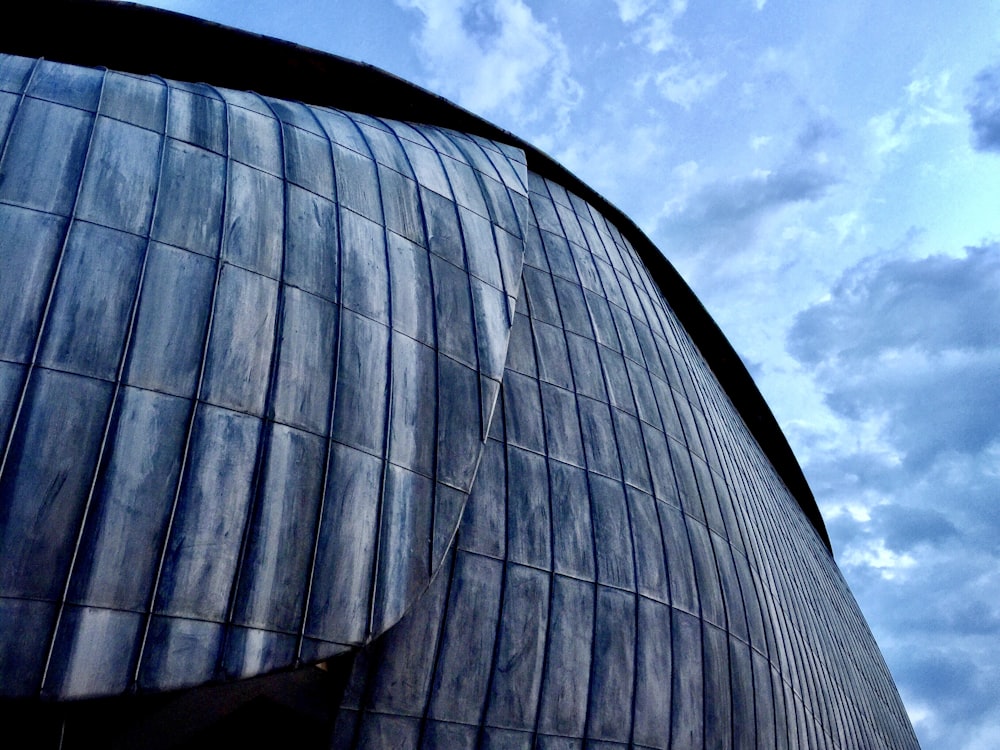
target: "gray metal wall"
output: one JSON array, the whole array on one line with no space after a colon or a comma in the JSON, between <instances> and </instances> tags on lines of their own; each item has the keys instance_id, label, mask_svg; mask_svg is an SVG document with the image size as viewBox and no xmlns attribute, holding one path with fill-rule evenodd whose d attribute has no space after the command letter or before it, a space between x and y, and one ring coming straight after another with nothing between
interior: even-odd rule
<instances>
[{"instance_id":1,"label":"gray metal wall","mask_svg":"<svg viewBox=\"0 0 1000 750\"><path fill-rule=\"evenodd\" d=\"M520 152L447 132L263 99L254 95L7 57L2 66L0 193L0 436L0 622L0 660L5 694L68 697L195 684L218 676L237 677L324 658L383 633L427 585L448 550L475 473L499 385L522 261L527 179Z\"/></svg>"},{"instance_id":2,"label":"gray metal wall","mask_svg":"<svg viewBox=\"0 0 1000 750\"><path fill-rule=\"evenodd\" d=\"M915 748L916 740L874 641L832 558L703 362L626 240L593 209L555 184L529 174L532 211L518 309L513 326L501 399L450 565L405 619L357 659L334 733L334 747L578 748L582 747L707 748Z\"/></svg>"},{"instance_id":3,"label":"gray metal wall","mask_svg":"<svg viewBox=\"0 0 1000 750\"><path fill-rule=\"evenodd\" d=\"M333 732L334 746L578 747L584 738L608 747L899 747L917 744L877 648L828 551L757 445L626 239L590 205L528 172L522 151L471 136L224 90L0 56L0 685L4 695L68 698L168 689L253 675L361 648Z\"/></svg>"}]
</instances>

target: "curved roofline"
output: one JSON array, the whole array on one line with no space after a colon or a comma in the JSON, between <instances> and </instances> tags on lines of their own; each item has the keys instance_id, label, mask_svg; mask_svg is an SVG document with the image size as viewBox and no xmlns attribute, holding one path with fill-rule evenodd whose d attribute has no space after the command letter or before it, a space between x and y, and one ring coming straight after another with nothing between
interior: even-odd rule
<instances>
[{"instance_id":1,"label":"curved roofline","mask_svg":"<svg viewBox=\"0 0 1000 750\"><path fill-rule=\"evenodd\" d=\"M0 44L5 52L75 64L200 82L390 118L424 123L472 133L514 145L525 152L529 169L570 189L611 219L640 255L662 292L754 436L832 555L832 548L820 511L799 465L781 429L737 353L679 273L630 218L552 158L530 144L449 101L381 69L302 46L168 11L112 0L36 0L21 6L20 21L10 17L0 28ZM178 54L177 39L185 39L185 52Z\"/></svg>"}]
</instances>

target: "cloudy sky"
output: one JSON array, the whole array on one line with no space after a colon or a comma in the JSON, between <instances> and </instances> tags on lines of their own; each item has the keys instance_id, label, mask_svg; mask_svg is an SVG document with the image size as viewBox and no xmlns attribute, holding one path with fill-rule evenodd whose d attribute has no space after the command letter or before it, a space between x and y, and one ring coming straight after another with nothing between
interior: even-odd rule
<instances>
[{"instance_id":1,"label":"cloudy sky","mask_svg":"<svg viewBox=\"0 0 1000 750\"><path fill-rule=\"evenodd\" d=\"M154 4L369 62L440 93L541 147L634 218L689 281L746 362L792 444L824 512L840 565L873 627L925 748L1000 748L1000 249L1000 4L989 0L819 0L337 0L155 0Z\"/></svg>"}]
</instances>

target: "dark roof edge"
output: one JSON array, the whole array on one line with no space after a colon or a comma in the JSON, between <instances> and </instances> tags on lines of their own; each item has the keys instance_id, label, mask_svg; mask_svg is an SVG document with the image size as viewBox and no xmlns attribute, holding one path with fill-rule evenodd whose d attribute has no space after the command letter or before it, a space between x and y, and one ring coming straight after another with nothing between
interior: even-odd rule
<instances>
[{"instance_id":1,"label":"dark roof edge","mask_svg":"<svg viewBox=\"0 0 1000 750\"><path fill-rule=\"evenodd\" d=\"M431 124L476 134L523 148L530 170L559 183L586 200L611 219L633 245L754 436L832 555L831 545L819 508L784 434L738 355L682 277L632 220L549 156L512 134L434 94L375 67L290 43L171 12L113 0L37 0L19 6L20 20L10 17L0 27L0 44L4 51L30 57L41 57L74 64L200 82L390 118Z\"/></svg>"}]
</instances>

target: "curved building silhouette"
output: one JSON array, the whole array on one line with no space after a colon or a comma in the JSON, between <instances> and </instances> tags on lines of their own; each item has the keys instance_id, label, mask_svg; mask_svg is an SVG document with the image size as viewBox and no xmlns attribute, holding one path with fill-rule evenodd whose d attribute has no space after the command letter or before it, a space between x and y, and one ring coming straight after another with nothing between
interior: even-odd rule
<instances>
[{"instance_id":1,"label":"curved building silhouette","mask_svg":"<svg viewBox=\"0 0 1000 750\"><path fill-rule=\"evenodd\" d=\"M0 714L35 746L449 748L916 747L916 739L877 647L835 564L818 510L787 444L738 358L672 267L626 217L533 147L436 97L369 67L179 16L113 2L40 3L35 20L3 29L0 87Z\"/></svg>"}]
</instances>

